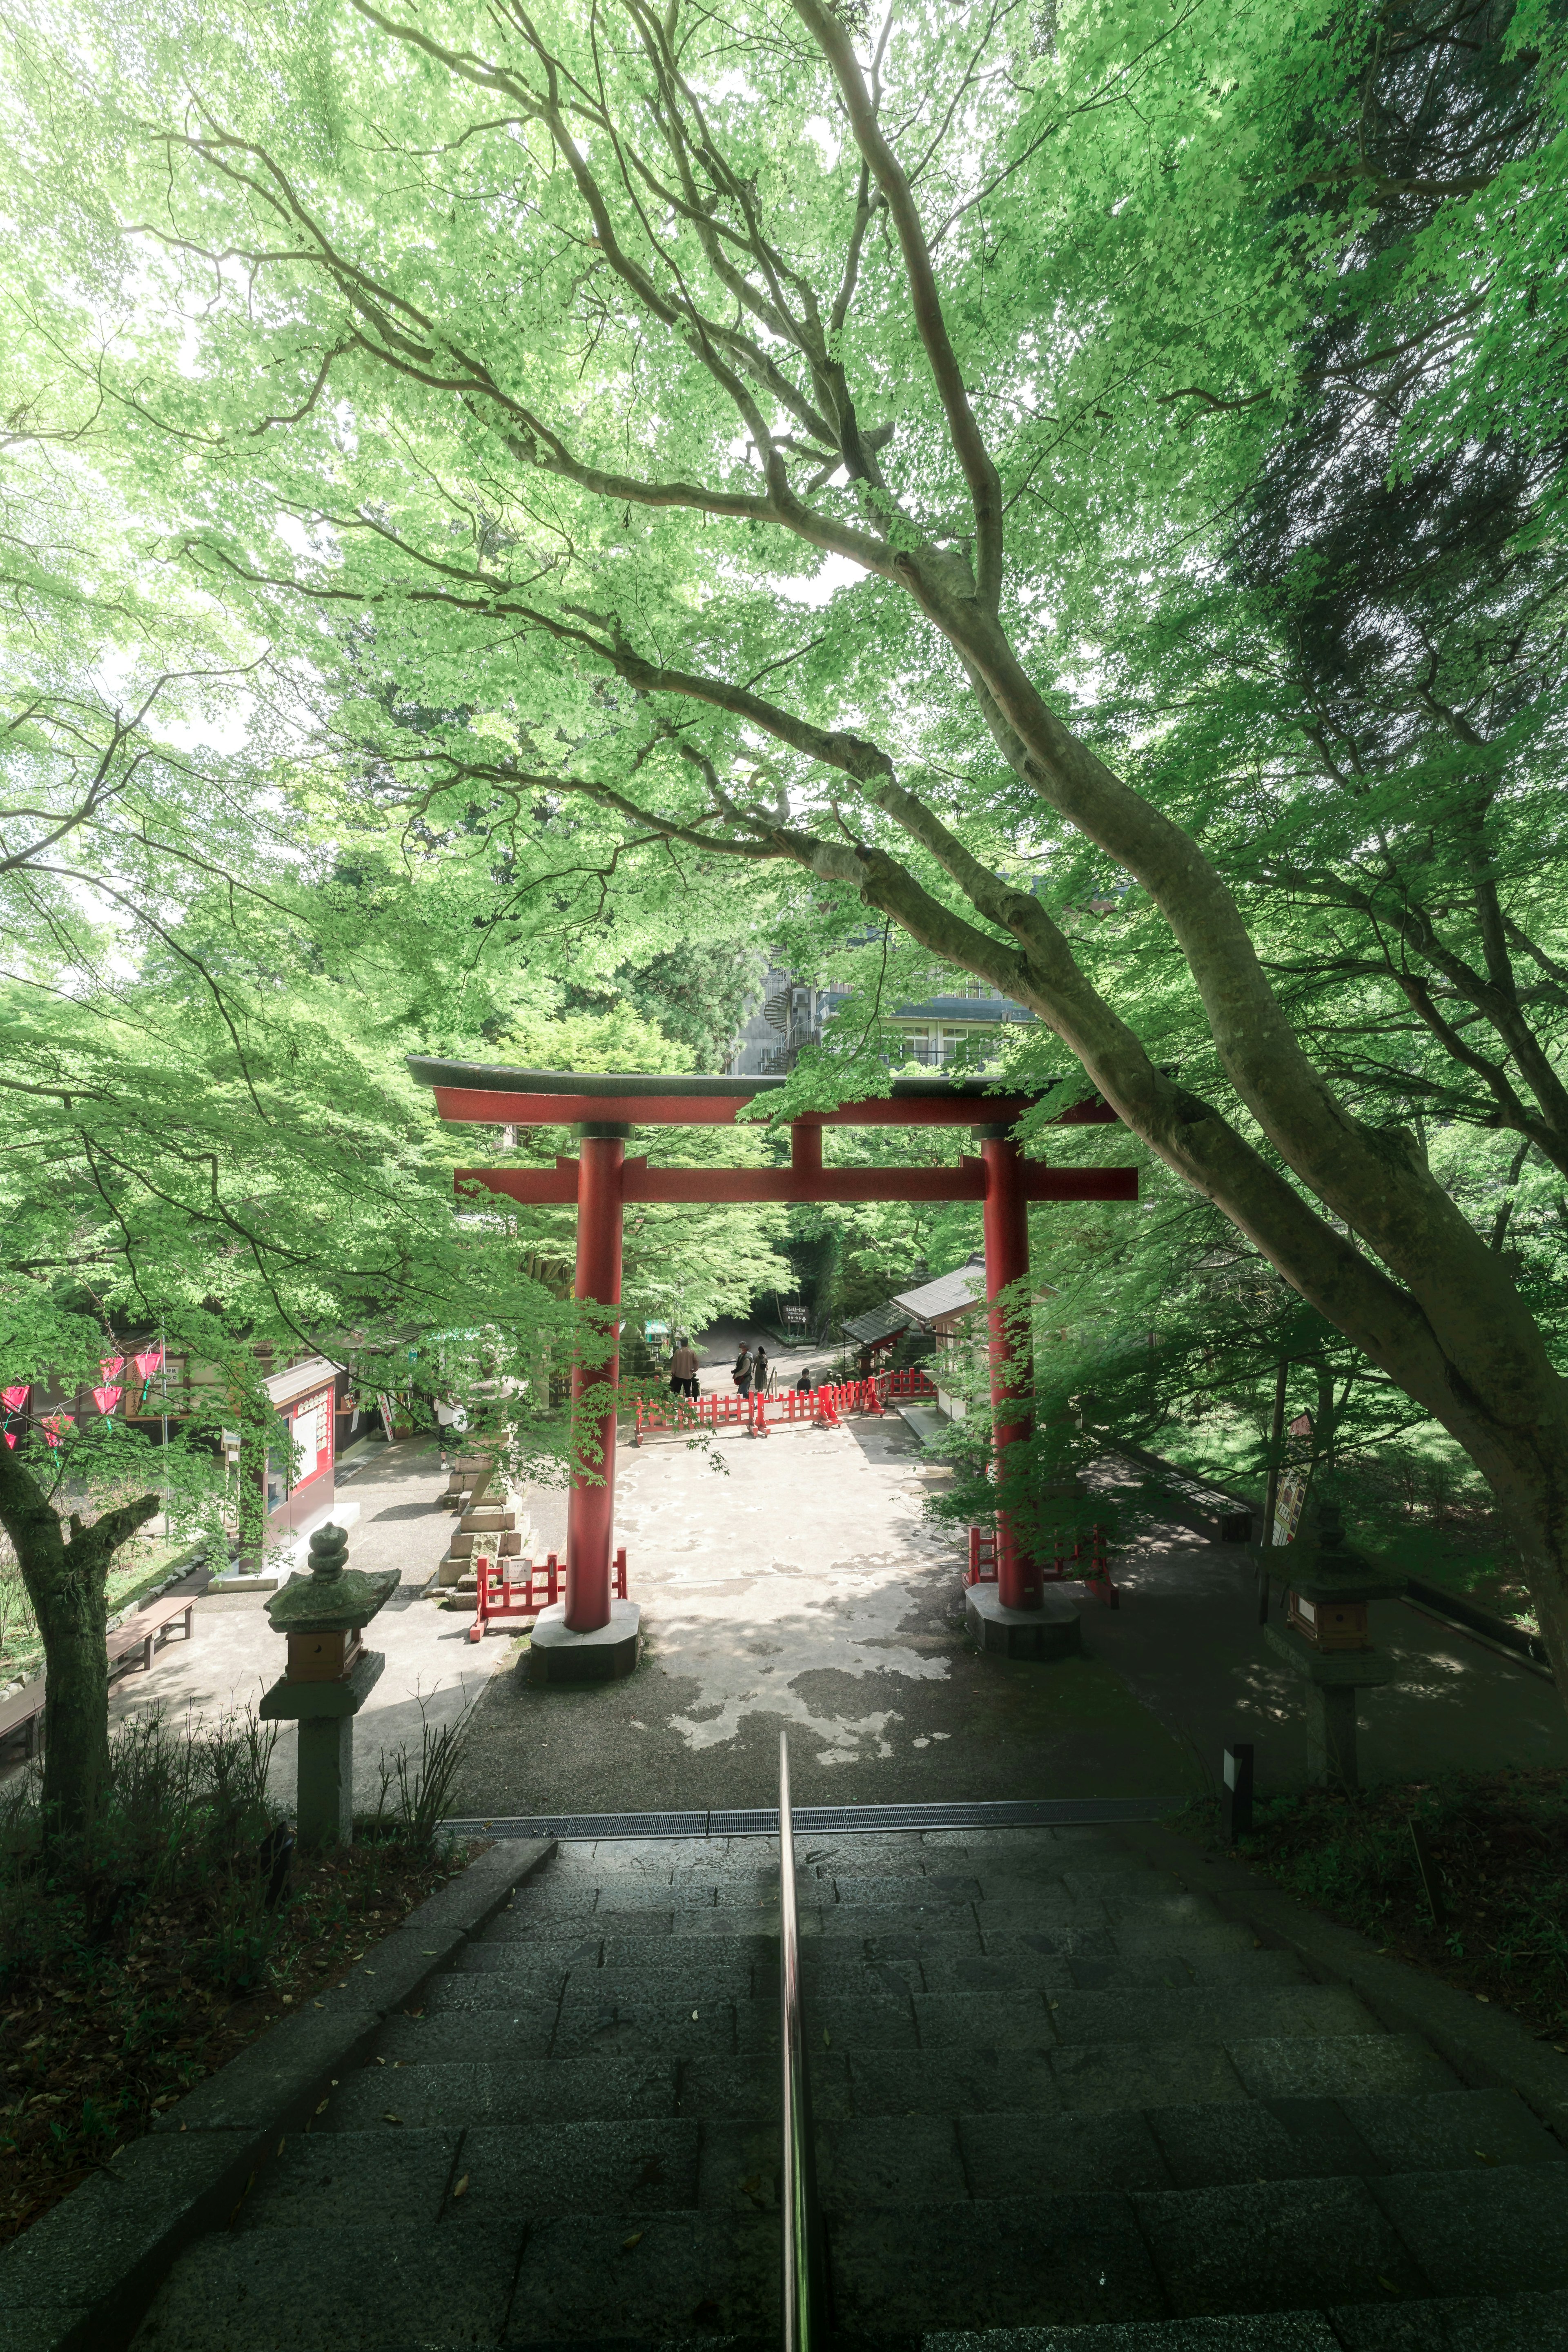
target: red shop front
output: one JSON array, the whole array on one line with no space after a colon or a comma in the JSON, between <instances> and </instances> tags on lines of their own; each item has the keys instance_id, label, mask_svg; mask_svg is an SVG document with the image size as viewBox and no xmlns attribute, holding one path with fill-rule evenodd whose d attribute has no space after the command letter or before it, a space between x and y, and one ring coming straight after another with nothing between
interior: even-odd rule
<instances>
[{"instance_id":1,"label":"red shop front","mask_svg":"<svg viewBox=\"0 0 1568 2352\"><path fill-rule=\"evenodd\" d=\"M318 1519L330 1511L335 1498L334 1391L341 1366L320 1355L267 1378L263 1384L270 1402L286 1422L293 1443L292 1465L288 1446L270 1448L266 1467L267 1532L270 1540Z\"/></svg>"}]
</instances>

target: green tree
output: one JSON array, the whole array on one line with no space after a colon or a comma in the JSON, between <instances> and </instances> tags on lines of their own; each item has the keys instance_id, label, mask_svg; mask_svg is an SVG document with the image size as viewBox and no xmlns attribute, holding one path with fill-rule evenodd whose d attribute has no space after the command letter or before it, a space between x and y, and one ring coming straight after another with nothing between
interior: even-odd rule
<instances>
[{"instance_id":1,"label":"green tree","mask_svg":"<svg viewBox=\"0 0 1568 2352\"><path fill-rule=\"evenodd\" d=\"M1004 7L887 18L874 30L819 0L750 6L719 28L698 10L428 7L415 23L362 1L330 25L261 12L223 26L146 15L67 47L30 22L18 33L16 89L32 93L25 216L43 206L70 257L33 301L68 316L81 285L101 310L133 269L142 305L134 349L98 339L91 384L153 476L174 449L195 468L182 534L192 564L323 661L336 638L336 721L420 813L479 806L505 855L548 887L540 814L575 803L579 862L618 876L641 858L801 874L826 933L876 914L1034 1009L1157 1157L1220 1208L1305 1298L1465 1445L1518 1530L1552 1656L1568 1678L1568 1426L1562 1380L1510 1271L1433 1173L1408 1128L1360 1115L1300 1033L1258 955L1271 927L1136 764L1119 773L1093 690L1108 565L1127 480L1172 529L1212 538L1215 469L1238 496L1309 368L1305 332L1382 184L1362 152L1366 19L1327 2L1287 15L1267 0L1203 18L1089 5L1044 26ZM1561 141L1554 58L1540 69L1526 146L1444 207L1442 269L1470 280ZM1083 949L1063 902L1074 836L1174 952L1119 962ZM1476 295L1458 360L1473 416L1521 268L1516 256ZM423 709L453 714L417 737L389 726L376 681L418 675ZM1531 294L1560 339L1562 292L1533 221ZM1338 173L1343 203L1290 208L1292 187ZM1176 1076L1156 1055L1173 1029L1203 1042ZM1194 383L1217 400L1224 443L1211 439ZM1243 384L1253 425L1232 431L1229 387ZM827 626L800 610L830 593Z\"/></svg>"}]
</instances>

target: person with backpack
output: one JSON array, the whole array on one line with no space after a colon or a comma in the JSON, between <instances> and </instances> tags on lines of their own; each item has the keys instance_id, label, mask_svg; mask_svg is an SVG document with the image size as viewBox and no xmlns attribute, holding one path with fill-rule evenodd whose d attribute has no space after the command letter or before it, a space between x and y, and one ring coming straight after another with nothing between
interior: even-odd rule
<instances>
[{"instance_id":1,"label":"person with backpack","mask_svg":"<svg viewBox=\"0 0 1568 2352\"><path fill-rule=\"evenodd\" d=\"M742 1398L749 1396L752 1379L752 1358L750 1349L742 1339L732 1370L732 1379L736 1389Z\"/></svg>"}]
</instances>

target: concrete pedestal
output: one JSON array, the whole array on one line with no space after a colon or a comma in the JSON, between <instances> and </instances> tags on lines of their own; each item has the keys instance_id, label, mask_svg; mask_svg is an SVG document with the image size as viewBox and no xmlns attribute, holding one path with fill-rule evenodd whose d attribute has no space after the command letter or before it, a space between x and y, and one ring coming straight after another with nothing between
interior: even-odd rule
<instances>
[{"instance_id":1,"label":"concrete pedestal","mask_svg":"<svg viewBox=\"0 0 1568 2352\"><path fill-rule=\"evenodd\" d=\"M1377 1651L1318 1652L1291 1629L1270 1625L1264 1628L1265 1640L1307 1683L1305 1696L1307 1725L1309 1784L1341 1793L1353 1792L1359 1786L1356 1713L1358 1690L1388 1685L1395 1678L1393 1663Z\"/></svg>"},{"instance_id":2,"label":"concrete pedestal","mask_svg":"<svg viewBox=\"0 0 1568 2352\"><path fill-rule=\"evenodd\" d=\"M1061 1590L1045 1587L1038 1608L1020 1609L1005 1606L994 1583L979 1583L966 1588L966 1630L980 1651L1032 1660L1052 1660L1082 1653L1081 1624L1078 1609Z\"/></svg>"},{"instance_id":3,"label":"concrete pedestal","mask_svg":"<svg viewBox=\"0 0 1568 2352\"><path fill-rule=\"evenodd\" d=\"M363 1651L347 1678L320 1682L280 1679L263 1695L258 1712L263 1720L296 1720L299 1724L297 1832L301 1850L353 1842L353 1718L384 1669L384 1654Z\"/></svg>"},{"instance_id":4,"label":"concrete pedestal","mask_svg":"<svg viewBox=\"0 0 1568 2352\"><path fill-rule=\"evenodd\" d=\"M640 1605L627 1601L612 1600L609 1624L592 1632L579 1633L567 1629L564 1602L543 1609L535 1621L529 1654L529 1678L531 1683L580 1684L624 1678L634 1672L640 1655Z\"/></svg>"},{"instance_id":5,"label":"concrete pedestal","mask_svg":"<svg viewBox=\"0 0 1568 2352\"><path fill-rule=\"evenodd\" d=\"M353 1718L350 1715L336 1717L301 1717L298 1727L297 1835L302 1850L353 1843Z\"/></svg>"},{"instance_id":6,"label":"concrete pedestal","mask_svg":"<svg viewBox=\"0 0 1568 2352\"><path fill-rule=\"evenodd\" d=\"M1355 1686L1309 1685L1306 1706L1308 1774L1310 1784L1345 1794L1359 1788Z\"/></svg>"}]
</instances>

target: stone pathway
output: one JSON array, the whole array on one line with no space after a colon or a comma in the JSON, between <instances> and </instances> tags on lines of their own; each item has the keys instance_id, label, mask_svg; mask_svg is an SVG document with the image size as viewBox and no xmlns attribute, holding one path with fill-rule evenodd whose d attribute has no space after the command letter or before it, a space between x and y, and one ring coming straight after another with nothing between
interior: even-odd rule
<instances>
[{"instance_id":1,"label":"stone pathway","mask_svg":"<svg viewBox=\"0 0 1568 2352\"><path fill-rule=\"evenodd\" d=\"M1568 2342L1568 2167L1563 2148L1513 2094L1466 2089L1419 2036L1385 2032L1352 1992L1322 1983L1101 1832L817 1840L799 1850L806 2031L835 2322L844 2345L1036 2352L1512 2352ZM134 2340L140 2352L384 2352L403 2347L775 2344L779 2321L776 1844L757 1840L564 1845L426 1995L422 2013L395 2018L310 2130L280 2149L233 2219L179 2260Z\"/></svg>"},{"instance_id":2,"label":"stone pathway","mask_svg":"<svg viewBox=\"0 0 1568 2352\"><path fill-rule=\"evenodd\" d=\"M616 1540L627 1546L629 1591L644 1605L645 1660L629 1682L576 1691L530 1686L520 1671L493 1675L473 1721L470 1759L456 1795L458 1812L484 1817L561 1811L693 1809L775 1803L779 1727L791 1729L797 1801L807 1804L1080 1795L1182 1798L1200 1784L1190 1751L1096 1654L1047 1670L976 1657L963 1637L962 1539L921 1523L933 1468L898 1416L854 1420L835 1432L786 1427L760 1441L735 1430L689 1443L672 1433L622 1446L617 1462ZM530 1506L543 1539L550 1500L533 1496Z\"/></svg>"}]
</instances>

